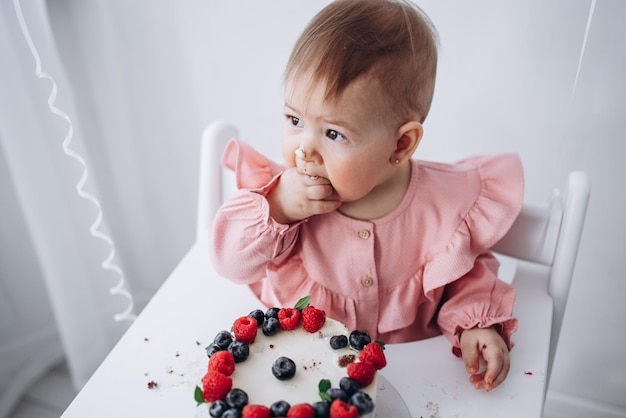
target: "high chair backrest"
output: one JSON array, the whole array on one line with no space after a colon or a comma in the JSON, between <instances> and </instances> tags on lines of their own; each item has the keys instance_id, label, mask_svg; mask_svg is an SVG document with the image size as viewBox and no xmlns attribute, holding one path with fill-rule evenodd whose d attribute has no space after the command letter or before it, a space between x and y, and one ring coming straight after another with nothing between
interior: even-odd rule
<instances>
[{"instance_id":1,"label":"high chair backrest","mask_svg":"<svg viewBox=\"0 0 626 418\"><path fill-rule=\"evenodd\" d=\"M217 121L209 125L203 133L201 143L200 169L196 235L197 240L206 239L209 225L216 212L222 204L226 196L230 194L228 189L234 189L234 182L231 176L222 168L221 159L225 146L229 139L238 137L238 131L235 126L221 121Z\"/></svg>"},{"instance_id":2,"label":"high chair backrest","mask_svg":"<svg viewBox=\"0 0 626 418\"><path fill-rule=\"evenodd\" d=\"M548 203L543 206L535 206L524 204L520 214L509 231L491 250L516 259L549 267L548 282L545 287L553 302L553 311L546 381L547 388L554 360L574 270L590 193L590 182L586 172L574 171L569 174L567 185L563 192L555 188Z\"/></svg>"}]
</instances>

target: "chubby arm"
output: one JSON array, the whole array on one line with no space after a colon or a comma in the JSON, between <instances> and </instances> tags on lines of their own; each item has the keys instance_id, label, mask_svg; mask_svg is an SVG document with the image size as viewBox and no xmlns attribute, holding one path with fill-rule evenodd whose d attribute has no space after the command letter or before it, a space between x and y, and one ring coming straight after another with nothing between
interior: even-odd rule
<instances>
[{"instance_id":1,"label":"chubby arm","mask_svg":"<svg viewBox=\"0 0 626 418\"><path fill-rule=\"evenodd\" d=\"M310 216L335 210L340 204L329 181L322 177L313 178L299 173L296 168L289 168L263 187L255 190L242 189L219 209L211 227L211 256L214 266L218 273L238 283L252 283L265 277L268 263L279 264L289 256L297 240L299 224Z\"/></svg>"},{"instance_id":2,"label":"chubby arm","mask_svg":"<svg viewBox=\"0 0 626 418\"><path fill-rule=\"evenodd\" d=\"M510 368L509 351L512 346L510 338L517 326L517 320L511 316L515 293L513 287L497 278L498 261L489 253L484 253L477 258L473 269L463 277L447 285L445 291L445 301L439 312L438 323L442 331L453 343L453 352L463 358L467 372L470 374L470 381L478 389L490 390L498 386L506 377ZM485 363L485 369L480 367Z\"/></svg>"},{"instance_id":3,"label":"chubby arm","mask_svg":"<svg viewBox=\"0 0 626 418\"><path fill-rule=\"evenodd\" d=\"M277 222L270 215L270 210L268 202L263 194L255 191L245 190L240 190L219 209L211 226L210 237L210 254L214 267L219 274L239 283L252 283L266 277L266 269L269 263L280 263L289 255L296 241L299 223L290 225Z\"/></svg>"}]
</instances>

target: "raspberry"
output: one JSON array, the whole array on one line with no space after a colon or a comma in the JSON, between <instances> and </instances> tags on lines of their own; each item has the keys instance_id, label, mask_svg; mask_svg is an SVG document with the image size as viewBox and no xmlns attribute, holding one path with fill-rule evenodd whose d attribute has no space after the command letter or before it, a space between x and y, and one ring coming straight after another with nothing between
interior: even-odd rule
<instances>
[{"instance_id":1,"label":"raspberry","mask_svg":"<svg viewBox=\"0 0 626 418\"><path fill-rule=\"evenodd\" d=\"M208 368L209 371L214 370L219 372L227 376L231 376L235 369L235 364L234 357L232 353L228 351L218 351L210 358Z\"/></svg>"},{"instance_id":2,"label":"raspberry","mask_svg":"<svg viewBox=\"0 0 626 418\"><path fill-rule=\"evenodd\" d=\"M349 377L353 379L359 383L360 387L365 387L372 383L376 372L376 370L373 364L369 362L358 362L354 363L350 363L347 367L348 378Z\"/></svg>"},{"instance_id":3,"label":"raspberry","mask_svg":"<svg viewBox=\"0 0 626 418\"><path fill-rule=\"evenodd\" d=\"M309 305L302 310L302 321L304 329L309 333L313 333L319 330L324 324L326 319L326 315L324 311Z\"/></svg>"},{"instance_id":4,"label":"raspberry","mask_svg":"<svg viewBox=\"0 0 626 418\"><path fill-rule=\"evenodd\" d=\"M330 418L357 418L359 414L357 407L341 400L337 399L332 402L330 409Z\"/></svg>"},{"instance_id":5,"label":"raspberry","mask_svg":"<svg viewBox=\"0 0 626 418\"><path fill-rule=\"evenodd\" d=\"M229 377L217 371L212 370L207 372L205 376L202 379L204 401L211 402L225 399L226 395L232 388L232 379Z\"/></svg>"},{"instance_id":6,"label":"raspberry","mask_svg":"<svg viewBox=\"0 0 626 418\"><path fill-rule=\"evenodd\" d=\"M253 317L247 316L236 319L233 326L233 330L236 340L245 342L249 344L253 343L256 337L258 327L256 321Z\"/></svg>"},{"instance_id":7,"label":"raspberry","mask_svg":"<svg viewBox=\"0 0 626 418\"><path fill-rule=\"evenodd\" d=\"M377 370L384 368L387 364L385 355L383 351L384 347L380 343L376 342L373 342L366 345L360 353L359 358L360 361L368 361L372 363Z\"/></svg>"},{"instance_id":8,"label":"raspberry","mask_svg":"<svg viewBox=\"0 0 626 418\"><path fill-rule=\"evenodd\" d=\"M265 406L261 405L245 405L242 411L242 418L270 418L270 409Z\"/></svg>"},{"instance_id":9,"label":"raspberry","mask_svg":"<svg viewBox=\"0 0 626 418\"><path fill-rule=\"evenodd\" d=\"M288 410L286 418L315 418L315 410L310 404L306 403L303 403L294 405Z\"/></svg>"},{"instance_id":10,"label":"raspberry","mask_svg":"<svg viewBox=\"0 0 626 418\"><path fill-rule=\"evenodd\" d=\"M292 308L284 308L279 311L278 317L280 325L283 330L289 331L295 329L298 325L300 320L301 314L299 310Z\"/></svg>"}]
</instances>

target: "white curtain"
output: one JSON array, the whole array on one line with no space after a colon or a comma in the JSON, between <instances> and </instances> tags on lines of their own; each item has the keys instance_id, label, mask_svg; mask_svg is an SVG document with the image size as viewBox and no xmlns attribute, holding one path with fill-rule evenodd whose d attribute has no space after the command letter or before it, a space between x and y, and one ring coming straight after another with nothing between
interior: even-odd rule
<instances>
[{"instance_id":1,"label":"white curtain","mask_svg":"<svg viewBox=\"0 0 626 418\"><path fill-rule=\"evenodd\" d=\"M29 341L29 332L52 326L58 334L76 388L84 384L148 300L193 243L197 186L197 155L201 130L208 121L197 122L196 111L186 104L192 102L191 89L180 69L184 60L176 33L179 26L173 9L146 1L136 2L20 0L0 2L0 162L2 213L0 248L3 256L20 241L25 249L16 260L7 256L0 267L0 352L18 357L17 341ZM36 62L19 21L19 10L41 62L41 73L36 72ZM2 358L0 396L9 379L11 358ZM123 272L124 285L119 288L121 277L115 270L101 267L115 248L116 253L110 264ZM33 304L28 295L40 294L43 286L49 301ZM89 196L81 198L76 186L86 173L88 177L83 189ZM52 315L54 322L31 318L34 310L40 317ZM105 234L112 242L94 236L93 227L98 226L96 235ZM126 314L132 302L125 294L129 290L135 306ZM57 97L50 99L53 87L57 88ZM94 225L101 213L103 223ZM33 347L35 353L46 347Z\"/></svg>"}]
</instances>

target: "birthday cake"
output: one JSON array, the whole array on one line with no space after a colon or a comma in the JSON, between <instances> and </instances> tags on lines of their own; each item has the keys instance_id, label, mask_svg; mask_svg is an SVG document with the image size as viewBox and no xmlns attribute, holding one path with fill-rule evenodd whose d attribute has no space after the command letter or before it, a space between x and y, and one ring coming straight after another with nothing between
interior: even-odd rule
<instances>
[{"instance_id":1,"label":"birthday cake","mask_svg":"<svg viewBox=\"0 0 626 418\"><path fill-rule=\"evenodd\" d=\"M220 331L206 349L209 357L207 372L202 379L202 385L196 387L195 398L199 405L207 403L211 417L241 417L246 418L285 417L289 418L348 417L373 418L375 413L377 371L386 365L382 342L372 341L367 334L359 331L349 331L345 325L325 316L325 312L309 305L309 297L300 300L294 308L271 308L266 311L256 310L235 320L230 331Z\"/></svg>"}]
</instances>

